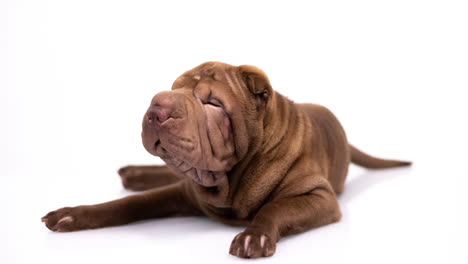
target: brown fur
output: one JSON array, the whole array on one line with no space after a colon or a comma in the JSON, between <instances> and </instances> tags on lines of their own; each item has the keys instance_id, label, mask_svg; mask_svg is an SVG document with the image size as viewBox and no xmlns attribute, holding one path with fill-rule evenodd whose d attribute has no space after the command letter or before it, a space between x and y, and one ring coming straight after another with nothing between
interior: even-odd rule
<instances>
[{"instance_id":1,"label":"brown fur","mask_svg":"<svg viewBox=\"0 0 468 264\"><path fill-rule=\"evenodd\" d=\"M338 221L342 217L335 194L343 192L345 179L350 161L367 168L386 168L409 165L405 162L373 158L348 144L344 130L334 115L324 107L312 104L296 104L273 90L265 73L254 66L235 66L211 61L185 73L174 83L173 91L156 95L143 121L143 142L148 151L163 158L169 166L128 166L119 170L124 186L129 189L150 191L106 203L89 206L68 207L51 212L42 218L49 229L61 232L120 225L144 219L181 215L205 215L231 225L247 225L246 230L235 237L231 245L230 253L239 257L252 258L272 255L275 251L277 241L282 237ZM171 148L169 140L174 140L174 136L184 136L185 148ZM223 113L228 116L231 132L223 134L212 127L217 124L221 132L227 120ZM215 97L217 106L208 105L211 97ZM205 118L211 118L218 123L205 124ZM228 157L219 157L219 151L230 153ZM206 141L213 154L206 153ZM213 116L205 111L212 109ZM196 133L200 139L191 136ZM232 144L233 150L226 150ZM171 137L167 137L164 133L170 133Z\"/></svg>"}]
</instances>

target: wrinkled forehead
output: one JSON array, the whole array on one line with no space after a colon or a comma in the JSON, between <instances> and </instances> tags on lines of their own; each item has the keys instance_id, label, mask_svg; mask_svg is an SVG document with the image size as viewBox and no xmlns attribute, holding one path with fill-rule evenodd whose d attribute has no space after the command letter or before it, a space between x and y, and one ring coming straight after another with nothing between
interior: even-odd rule
<instances>
[{"instance_id":1,"label":"wrinkled forehead","mask_svg":"<svg viewBox=\"0 0 468 264\"><path fill-rule=\"evenodd\" d=\"M229 64L218 62L206 62L188 71L187 71L175 80L172 87L172 90L184 87L195 87L196 83L203 79L207 79L211 80L222 81L224 80L227 73L235 71L236 67Z\"/></svg>"}]
</instances>

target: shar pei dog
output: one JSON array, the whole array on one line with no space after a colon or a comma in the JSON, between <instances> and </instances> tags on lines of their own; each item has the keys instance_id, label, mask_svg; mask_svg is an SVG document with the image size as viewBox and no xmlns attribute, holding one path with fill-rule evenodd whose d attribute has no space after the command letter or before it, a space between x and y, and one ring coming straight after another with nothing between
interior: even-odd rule
<instances>
[{"instance_id":1,"label":"shar pei dog","mask_svg":"<svg viewBox=\"0 0 468 264\"><path fill-rule=\"evenodd\" d=\"M231 243L229 253L242 258L268 257L274 254L277 242L280 238L338 221L342 218L336 195L342 193L350 162L373 169L409 166L410 162L376 158L362 152L348 143L345 132L336 117L325 107L314 104L297 104L279 93L274 91L266 74L260 69L251 65L234 66L218 62L207 62L184 73L174 82L171 90L158 93L152 99L142 123L142 142L148 152L163 159L167 166L127 166L120 169L119 173L124 186L130 190L148 191L105 203L62 208L47 214L42 220L50 230L64 232L128 224L139 220L162 217L204 215L226 224L247 226L245 230L236 236Z\"/></svg>"}]
</instances>

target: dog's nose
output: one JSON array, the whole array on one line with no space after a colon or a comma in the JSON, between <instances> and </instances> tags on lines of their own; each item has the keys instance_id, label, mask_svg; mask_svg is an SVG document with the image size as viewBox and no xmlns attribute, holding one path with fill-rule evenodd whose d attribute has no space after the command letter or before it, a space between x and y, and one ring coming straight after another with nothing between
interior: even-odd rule
<instances>
[{"instance_id":1,"label":"dog's nose","mask_svg":"<svg viewBox=\"0 0 468 264\"><path fill-rule=\"evenodd\" d=\"M146 114L146 119L148 123L153 123L160 124L166 121L171 118L180 118L181 112L181 105L183 101L183 95L179 93L172 91L165 91L157 94L152 98L151 104ZM178 117L174 116L177 112Z\"/></svg>"},{"instance_id":2,"label":"dog's nose","mask_svg":"<svg viewBox=\"0 0 468 264\"><path fill-rule=\"evenodd\" d=\"M156 105L149 108L147 112L147 119L149 123L157 122L162 123L167 120L171 117L172 111L171 109L166 107Z\"/></svg>"}]
</instances>

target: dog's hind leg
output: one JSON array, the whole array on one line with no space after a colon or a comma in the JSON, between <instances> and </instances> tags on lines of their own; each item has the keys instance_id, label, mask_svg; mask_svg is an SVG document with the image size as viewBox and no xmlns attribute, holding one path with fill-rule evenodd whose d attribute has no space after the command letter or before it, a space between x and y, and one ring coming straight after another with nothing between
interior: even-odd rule
<instances>
[{"instance_id":1,"label":"dog's hind leg","mask_svg":"<svg viewBox=\"0 0 468 264\"><path fill-rule=\"evenodd\" d=\"M123 186L127 189L135 191L142 191L171 184L179 181L180 179L175 176L167 166L127 166L119 169L118 172L121 178Z\"/></svg>"}]
</instances>

